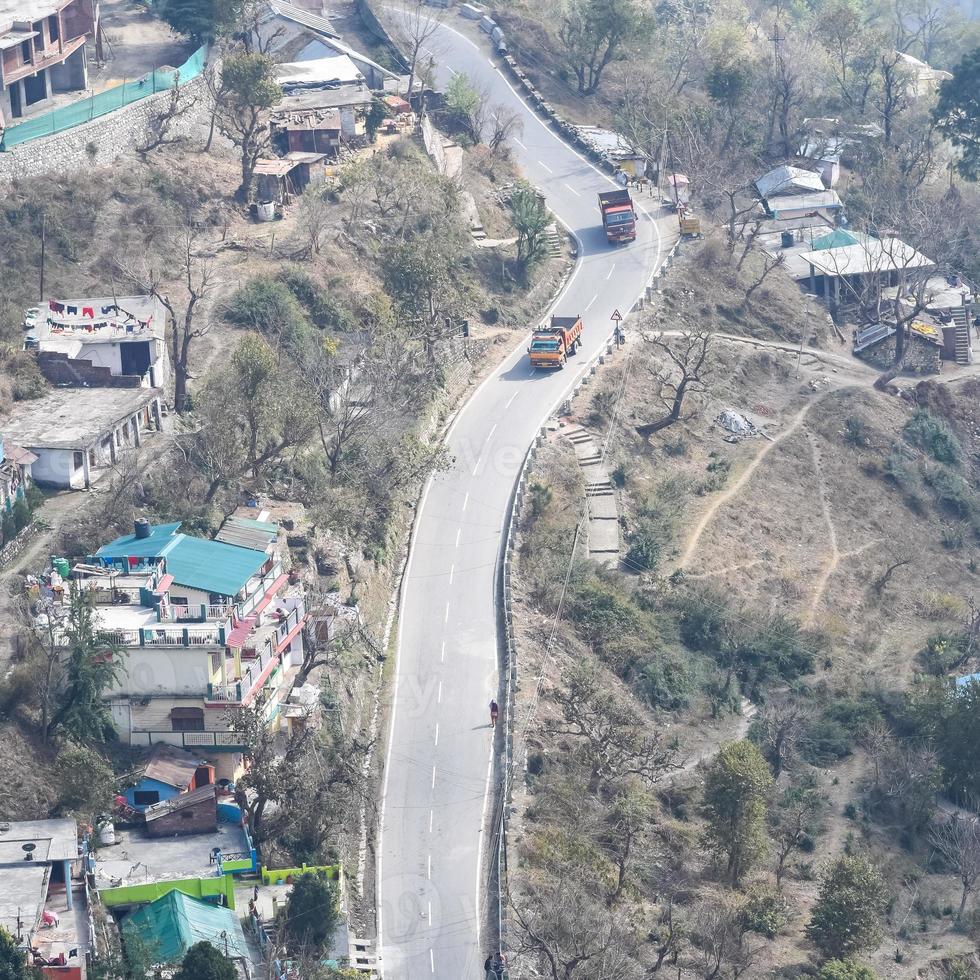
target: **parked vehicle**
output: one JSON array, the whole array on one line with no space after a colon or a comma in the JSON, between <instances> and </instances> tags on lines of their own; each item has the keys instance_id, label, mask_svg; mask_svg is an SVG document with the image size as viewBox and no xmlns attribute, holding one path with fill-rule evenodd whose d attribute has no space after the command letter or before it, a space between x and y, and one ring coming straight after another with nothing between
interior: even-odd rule
<instances>
[{"instance_id":1,"label":"parked vehicle","mask_svg":"<svg viewBox=\"0 0 980 980\"><path fill-rule=\"evenodd\" d=\"M531 365L536 368L564 368L568 356L575 353L581 343L583 324L580 316L569 317L552 316L549 326L542 326L534 332L528 351Z\"/></svg>"},{"instance_id":2,"label":"parked vehicle","mask_svg":"<svg viewBox=\"0 0 980 980\"><path fill-rule=\"evenodd\" d=\"M621 242L632 241L636 240L636 216L631 197L628 190L622 189L617 191L601 192L598 196L603 225L608 241L613 244L617 244Z\"/></svg>"}]
</instances>

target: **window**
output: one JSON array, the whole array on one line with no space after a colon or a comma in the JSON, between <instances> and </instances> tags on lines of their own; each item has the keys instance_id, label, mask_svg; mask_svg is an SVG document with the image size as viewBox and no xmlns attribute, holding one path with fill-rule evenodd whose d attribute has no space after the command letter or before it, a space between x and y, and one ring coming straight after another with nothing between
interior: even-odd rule
<instances>
[{"instance_id":1,"label":"window","mask_svg":"<svg viewBox=\"0 0 980 980\"><path fill-rule=\"evenodd\" d=\"M195 732L204 731L204 712L202 708L185 707L187 708L173 708L170 713L171 727L172 732Z\"/></svg>"},{"instance_id":2,"label":"window","mask_svg":"<svg viewBox=\"0 0 980 980\"><path fill-rule=\"evenodd\" d=\"M49 36L51 41L54 42L58 41L60 37L60 32L59 23L57 15L51 15L48 19Z\"/></svg>"},{"instance_id":3,"label":"window","mask_svg":"<svg viewBox=\"0 0 980 980\"><path fill-rule=\"evenodd\" d=\"M84 454L80 451L73 451L73 470L78 470L82 468L84 464Z\"/></svg>"},{"instance_id":4,"label":"window","mask_svg":"<svg viewBox=\"0 0 980 980\"><path fill-rule=\"evenodd\" d=\"M171 604L175 606L180 606L184 607L188 606L189 602L187 596L173 596L171 599Z\"/></svg>"},{"instance_id":5,"label":"window","mask_svg":"<svg viewBox=\"0 0 980 980\"><path fill-rule=\"evenodd\" d=\"M135 806L147 806L155 804L160 801L160 796L159 791L142 791L136 790L133 795Z\"/></svg>"},{"instance_id":6,"label":"window","mask_svg":"<svg viewBox=\"0 0 980 980\"><path fill-rule=\"evenodd\" d=\"M43 52L45 46L44 37L44 21L40 21L32 24L32 29L37 32L36 36L33 39L34 49L38 52Z\"/></svg>"},{"instance_id":7,"label":"window","mask_svg":"<svg viewBox=\"0 0 980 980\"><path fill-rule=\"evenodd\" d=\"M24 41L21 45L22 64L29 64L32 60L32 49L29 41Z\"/></svg>"},{"instance_id":8,"label":"window","mask_svg":"<svg viewBox=\"0 0 980 980\"><path fill-rule=\"evenodd\" d=\"M193 819L194 815L193 811L189 809L185 809L180 811L180 815L181 819L186 820Z\"/></svg>"},{"instance_id":9,"label":"window","mask_svg":"<svg viewBox=\"0 0 980 980\"><path fill-rule=\"evenodd\" d=\"M96 454L94 449L91 449L88 451L89 465L92 469L96 467Z\"/></svg>"}]
</instances>

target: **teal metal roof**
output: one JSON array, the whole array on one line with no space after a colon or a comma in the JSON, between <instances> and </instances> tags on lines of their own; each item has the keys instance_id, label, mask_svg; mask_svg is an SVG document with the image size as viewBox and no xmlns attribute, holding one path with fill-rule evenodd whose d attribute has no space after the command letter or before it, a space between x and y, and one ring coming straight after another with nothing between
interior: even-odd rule
<instances>
[{"instance_id":1,"label":"teal metal roof","mask_svg":"<svg viewBox=\"0 0 980 980\"><path fill-rule=\"evenodd\" d=\"M242 928L234 911L221 906L213 905L174 890L127 916L123 924L123 938L135 935L148 946L154 963L179 963L194 944L205 940L224 953L227 945L227 956L247 958L249 954Z\"/></svg>"},{"instance_id":2,"label":"teal metal roof","mask_svg":"<svg viewBox=\"0 0 980 980\"><path fill-rule=\"evenodd\" d=\"M191 537L179 532L180 522L153 526L148 537L139 539L133 534L121 536L98 550L95 557L106 559L122 559L132 557L150 558L165 557L167 571L179 585L225 596L235 596L262 567L266 560L266 554L255 550L201 538Z\"/></svg>"},{"instance_id":3,"label":"teal metal roof","mask_svg":"<svg viewBox=\"0 0 980 980\"><path fill-rule=\"evenodd\" d=\"M852 233L839 228L821 237L814 240L811 245L811 250L822 250L859 244L858 238Z\"/></svg>"}]
</instances>

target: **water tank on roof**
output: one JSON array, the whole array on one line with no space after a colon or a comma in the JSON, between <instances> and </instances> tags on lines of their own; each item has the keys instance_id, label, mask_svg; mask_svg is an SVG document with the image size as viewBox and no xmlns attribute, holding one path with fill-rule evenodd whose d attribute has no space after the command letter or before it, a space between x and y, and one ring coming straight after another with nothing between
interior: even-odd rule
<instances>
[{"instance_id":1,"label":"water tank on roof","mask_svg":"<svg viewBox=\"0 0 980 980\"><path fill-rule=\"evenodd\" d=\"M145 539L150 537L151 527L149 521L144 518L135 519L134 532L135 539Z\"/></svg>"},{"instance_id":2,"label":"water tank on roof","mask_svg":"<svg viewBox=\"0 0 980 980\"><path fill-rule=\"evenodd\" d=\"M781 244L783 248L791 248L794 243L794 237L791 231L783 231L781 234Z\"/></svg>"}]
</instances>

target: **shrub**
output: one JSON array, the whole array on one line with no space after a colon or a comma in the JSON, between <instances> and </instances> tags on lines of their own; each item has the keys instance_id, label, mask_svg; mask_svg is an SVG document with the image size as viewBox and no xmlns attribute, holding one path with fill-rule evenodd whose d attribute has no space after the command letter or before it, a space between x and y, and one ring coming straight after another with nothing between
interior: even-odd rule
<instances>
[{"instance_id":1,"label":"shrub","mask_svg":"<svg viewBox=\"0 0 980 980\"><path fill-rule=\"evenodd\" d=\"M696 492L701 495L718 491L726 485L730 471L731 465L730 460L717 454L716 452L712 452L710 461L707 466L708 477L697 485Z\"/></svg>"},{"instance_id":2,"label":"shrub","mask_svg":"<svg viewBox=\"0 0 980 980\"><path fill-rule=\"evenodd\" d=\"M928 591L919 596L916 604L921 615L930 620L954 620L962 618L966 613L966 605L960 597L952 594L933 591Z\"/></svg>"},{"instance_id":3,"label":"shrub","mask_svg":"<svg viewBox=\"0 0 980 980\"><path fill-rule=\"evenodd\" d=\"M4 511L0 525L4 544L8 543L16 537L17 529L12 511Z\"/></svg>"},{"instance_id":4,"label":"shrub","mask_svg":"<svg viewBox=\"0 0 980 980\"><path fill-rule=\"evenodd\" d=\"M786 921L785 905L781 896L776 890L765 886L757 886L749 891L746 903L741 911L742 925L746 930L757 933L771 939L779 933Z\"/></svg>"},{"instance_id":5,"label":"shrub","mask_svg":"<svg viewBox=\"0 0 980 980\"><path fill-rule=\"evenodd\" d=\"M684 456L687 452L688 444L682 435L675 438L666 440L663 445L664 451L667 455L674 457Z\"/></svg>"},{"instance_id":6,"label":"shrub","mask_svg":"<svg viewBox=\"0 0 980 980\"><path fill-rule=\"evenodd\" d=\"M962 459L962 448L956 436L944 421L935 417L925 409L920 408L916 410L902 432L909 443L926 452L938 462L948 465L959 465Z\"/></svg>"},{"instance_id":7,"label":"shrub","mask_svg":"<svg viewBox=\"0 0 980 980\"><path fill-rule=\"evenodd\" d=\"M625 561L634 569L640 571L655 571L659 566L670 543L672 536L669 528L665 527L662 521L648 517L641 517L627 536L628 548Z\"/></svg>"},{"instance_id":8,"label":"shrub","mask_svg":"<svg viewBox=\"0 0 980 980\"><path fill-rule=\"evenodd\" d=\"M340 300L300 269L288 269L279 274L279 279L289 290L305 310L309 318L317 328L348 332L356 328L357 322L353 312ZM343 288L341 283L337 288Z\"/></svg>"},{"instance_id":9,"label":"shrub","mask_svg":"<svg viewBox=\"0 0 980 980\"><path fill-rule=\"evenodd\" d=\"M303 873L295 881L286 907L285 926L287 936L303 949L323 950L330 942L337 919L337 898L335 886L323 873Z\"/></svg>"},{"instance_id":10,"label":"shrub","mask_svg":"<svg viewBox=\"0 0 980 980\"><path fill-rule=\"evenodd\" d=\"M807 727L802 740L802 753L813 765L825 765L849 755L857 738L875 721L880 718L880 713L874 703L864 698L839 697L830 702Z\"/></svg>"},{"instance_id":11,"label":"shrub","mask_svg":"<svg viewBox=\"0 0 980 980\"><path fill-rule=\"evenodd\" d=\"M700 652L717 652L722 648L725 637L725 628L729 613L726 600L721 594L709 588L704 588L699 590L691 590L680 602L680 636L683 643L691 649Z\"/></svg>"},{"instance_id":12,"label":"shrub","mask_svg":"<svg viewBox=\"0 0 980 980\"><path fill-rule=\"evenodd\" d=\"M943 547L949 550L959 550L963 547L964 541L964 533L961 527L950 525L943 525L941 538Z\"/></svg>"},{"instance_id":13,"label":"shrub","mask_svg":"<svg viewBox=\"0 0 980 980\"><path fill-rule=\"evenodd\" d=\"M968 519L973 514L975 503L974 494L966 480L958 473L939 467L933 467L924 471L923 478L933 491L940 506L957 518Z\"/></svg>"},{"instance_id":14,"label":"shrub","mask_svg":"<svg viewBox=\"0 0 980 980\"><path fill-rule=\"evenodd\" d=\"M13 519L16 531L19 532L30 523L30 511L26 502L22 499L17 499L14 504L12 510Z\"/></svg>"},{"instance_id":15,"label":"shrub","mask_svg":"<svg viewBox=\"0 0 980 980\"><path fill-rule=\"evenodd\" d=\"M285 284L270 278L254 278L236 291L230 301L227 316L230 321L239 326L256 331L268 339L273 346L280 343L294 354L307 348L312 338L311 323L299 301Z\"/></svg>"},{"instance_id":16,"label":"shrub","mask_svg":"<svg viewBox=\"0 0 980 980\"><path fill-rule=\"evenodd\" d=\"M871 968L849 959L834 959L826 962L821 968L817 976L817 980L878 980L877 976Z\"/></svg>"},{"instance_id":17,"label":"shrub","mask_svg":"<svg viewBox=\"0 0 980 980\"><path fill-rule=\"evenodd\" d=\"M611 474L611 481L615 486L620 488L624 487L627 481L627 471L624 465L620 462L613 470Z\"/></svg>"},{"instance_id":18,"label":"shrub","mask_svg":"<svg viewBox=\"0 0 980 980\"><path fill-rule=\"evenodd\" d=\"M677 710L687 705L694 691L695 684L692 672L684 661L662 654L654 657L647 661L639 668L636 685L640 693L652 707L668 710Z\"/></svg>"},{"instance_id":19,"label":"shrub","mask_svg":"<svg viewBox=\"0 0 980 980\"><path fill-rule=\"evenodd\" d=\"M963 663L965 654L965 639L962 633L941 630L930 635L920 655L927 673L937 676L944 676L956 667Z\"/></svg>"},{"instance_id":20,"label":"shrub","mask_svg":"<svg viewBox=\"0 0 980 980\"><path fill-rule=\"evenodd\" d=\"M853 416L848 416L844 422L844 441L851 445L862 448L870 445L870 439L866 423L860 418Z\"/></svg>"}]
</instances>

